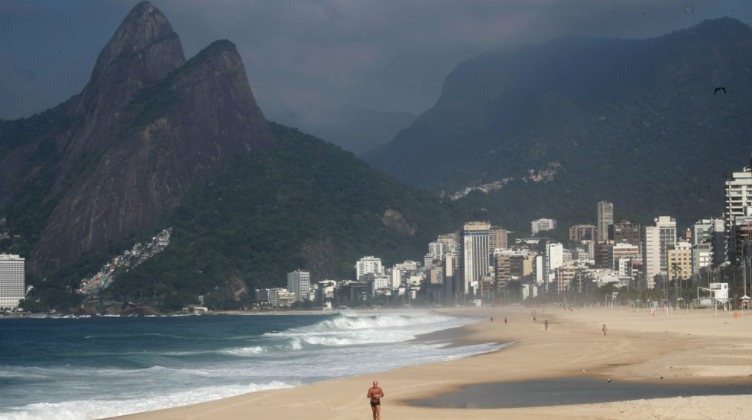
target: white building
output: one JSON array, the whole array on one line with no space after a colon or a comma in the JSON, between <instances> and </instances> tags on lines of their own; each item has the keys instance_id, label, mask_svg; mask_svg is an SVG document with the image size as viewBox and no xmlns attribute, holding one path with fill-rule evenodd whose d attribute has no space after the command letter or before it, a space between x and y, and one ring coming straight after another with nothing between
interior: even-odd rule
<instances>
[{"instance_id":1,"label":"white building","mask_svg":"<svg viewBox=\"0 0 752 420\"><path fill-rule=\"evenodd\" d=\"M420 269L421 265L419 262L407 260L402 263L397 264L392 268L391 273L391 288L396 289L403 285L406 281L410 274Z\"/></svg>"},{"instance_id":2,"label":"white building","mask_svg":"<svg viewBox=\"0 0 752 420\"><path fill-rule=\"evenodd\" d=\"M383 269L381 259L373 256L367 256L360 259L355 266L356 270L356 280L360 280L363 275L371 273L378 274L383 273Z\"/></svg>"},{"instance_id":3,"label":"white building","mask_svg":"<svg viewBox=\"0 0 752 420\"><path fill-rule=\"evenodd\" d=\"M676 244L677 240L676 222L674 218L669 216L659 216L655 221L656 225L659 229L660 241L661 263L661 270L663 273L667 273L669 269L667 255L668 249Z\"/></svg>"},{"instance_id":4,"label":"white building","mask_svg":"<svg viewBox=\"0 0 752 420\"><path fill-rule=\"evenodd\" d=\"M463 240L462 246L463 250L463 256L462 261L463 267L463 277L462 292L465 294L473 294L479 290L479 282L482 277L488 275L489 271L489 234L490 224L486 222L471 222L464 225L462 236Z\"/></svg>"},{"instance_id":5,"label":"white building","mask_svg":"<svg viewBox=\"0 0 752 420\"><path fill-rule=\"evenodd\" d=\"M445 244L448 248L448 252L453 252L457 251L460 243L459 235L458 231L454 233L438 235L437 241Z\"/></svg>"},{"instance_id":6,"label":"white building","mask_svg":"<svg viewBox=\"0 0 752 420\"><path fill-rule=\"evenodd\" d=\"M545 260L546 279L548 283L555 281L555 273L556 269L563 266L563 245L560 243L546 243Z\"/></svg>"},{"instance_id":7,"label":"white building","mask_svg":"<svg viewBox=\"0 0 752 420\"><path fill-rule=\"evenodd\" d=\"M737 242L733 235L736 217L741 216L746 216L746 207L752 207L752 166L743 168L742 172L735 172L726 175L725 184L725 209L724 213L727 250L730 260L735 260L740 252L736 247Z\"/></svg>"},{"instance_id":8,"label":"white building","mask_svg":"<svg viewBox=\"0 0 752 420\"><path fill-rule=\"evenodd\" d=\"M288 307L298 300L298 296L293 292L289 291L285 289L278 289L276 296L276 306L283 307Z\"/></svg>"},{"instance_id":9,"label":"white building","mask_svg":"<svg viewBox=\"0 0 752 420\"><path fill-rule=\"evenodd\" d=\"M284 288L268 288L266 289L255 289L255 296L257 303L268 303L271 307L287 306L295 301L295 295Z\"/></svg>"},{"instance_id":10,"label":"white building","mask_svg":"<svg viewBox=\"0 0 752 420\"><path fill-rule=\"evenodd\" d=\"M656 226L645 226L643 234L643 261L644 283L644 288L651 289L655 287L655 276L661 273L660 231L657 226Z\"/></svg>"},{"instance_id":11,"label":"white building","mask_svg":"<svg viewBox=\"0 0 752 420\"><path fill-rule=\"evenodd\" d=\"M597 204L597 241L600 243L608 242L609 238L609 226L613 225L613 214L614 208L613 203L602 201Z\"/></svg>"},{"instance_id":12,"label":"white building","mask_svg":"<svg viewBox=\"0 0 752 420\"><path fill-rule=\"evenodd\" d=\"M539 285L543 284L547 276L546 268L544 262L544 257L541 255L537 255L534 260L533 266L535 282Z\"/></svg>"},{"instance_id":13,"label":"white building","mask_svg":"<svg viewBox=\"0 0 752 420\"><path fill-rule=\"evenodd\" d=\"M20 300L24 299L25 295L25 259L18 255L0 254L0 309L11 310L17 308Z\"/></svg>"},{"instance_id":14,"label":"white building","mask_svg":"<svg viewBox=\"0 0 752 420\"><path fill-rule=\"evenodd\" d=\"M434 256L434 259L441 260L443 259L446 253L450 251L450 247L447 243L443 242L430 242L429 245L429 250L428 255Z\"/></svg>"},{"instance_id":15,"label":"white building","mask_svg":"<svg viewBox=\"0 0 752 420\"><path fill-rule=\"evenodd\" d=\"M623 242L624 243L618 243L609 248L609 259L612 269L619 270L619 258L626 257L633 258L639 256L639 248L638 246Z\"/></svg>"},{"instance_id":16,"label":"white building","mask_svg":"<svg viewBox=\"0 0 752 420\"><path fill-rule=\"evenodd\" d=\"M310 272L306 270L297 270L287 274L287 290L295 294L295 296L301 299L305 299L308 298L310 289Z\"/></svg>"},{"instance_id":17,"label":"white building","mask_svg":"<svg viewBox=\"0 0 752 420\"><path fill-rule=\"evenodd\" d=\"M527 299L536 297L538 293L538 286L533 284L522 284L521 286L522 300L527 300Z\"/></svg>"},{"instance_id":18,"label":"white building","mask_svg":"<svg viewBox=\"0 0 752 420\"><path fill-rule=\"evenodd\" d=\"M531 222L531 231L533 236L542 231L547 231L556 229L556 221L552 219L547 219L543 218L541 219L535 220Z\"/></svg>"},{"instance_id":19,"label":"white building","mask_svg":"<svg viewBox=\"0 0 752 420\"><path fill-rule=\"evenodd\" d=\"M370 292L372 297L376 297L376 291L384 289L391 289L390 284L390 277L384 274L369 273L363 276L363 280L365 280L369 285Z\"/></svg>"}]
</instances>

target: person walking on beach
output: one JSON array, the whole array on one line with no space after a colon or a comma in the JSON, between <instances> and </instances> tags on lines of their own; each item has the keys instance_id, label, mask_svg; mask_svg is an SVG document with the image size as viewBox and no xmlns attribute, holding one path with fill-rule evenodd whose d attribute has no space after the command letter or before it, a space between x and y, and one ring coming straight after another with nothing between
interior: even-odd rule
<instances>
[{"instance_id":1,"label":"person walking on beach","mask_svg":"<svg viewBox=\"0 0 752 420\"><path fill-rule=\"evenodd\" d=\"M505 326L507 323L507 319L505 316L504 320Z\"/></svg>"},{"instance_id":2,"label":"person walking on beach","mask_svg":"<svg viewBox=\"0 0 752 420\"><path fill-rule=\"evenodd\" d=\"M544 323L545 329L546 332L548 328L548 323L546 319Z\"/></svg>"},{"instance_id":3,"label":"person walking on beach","mask_svg":"<svg viewBox=\"0 0 752 420\"><path fill-rule=\"evenodd\" d=\"M603 336L605 337L607 334L608 329L607 328L605 324L603 324L602 331Z\"/></svg>"},{"instance_id":4,"label":"person walking on beach","mask_svg":"<svg viewBox=\"0 0 752 420\"><path fill-rule=\"evenodd\" d=\"M380 420L380 401L384 394L383 390L378 385L378 381L373 381L373 386L368 390L367 394L367 398L369 398L374 420Z\"/></svg>"}]
</instances>

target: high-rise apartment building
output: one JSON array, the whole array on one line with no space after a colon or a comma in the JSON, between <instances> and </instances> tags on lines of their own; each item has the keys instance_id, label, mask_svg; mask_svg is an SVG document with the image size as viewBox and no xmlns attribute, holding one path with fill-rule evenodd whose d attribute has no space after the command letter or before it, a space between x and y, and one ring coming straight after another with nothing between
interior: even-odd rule
<instances>
[{"instance_id":1,"label":"high-rise apartment building","mask_svg":"<svg viewBox=\"0 0 752 420\"><path fill-rule=\"evenodd\" d=\"M429 270L444 259L444 255L449 251L449 247L446 243L437 241L429 243L429 252L425 255L424 260L424 267Z\"/></svg>"},{"instance_id":2,"label":"high-rise apartment building","mask_svg":"<svg viewBox=\"0 0 752 420\"><path fill-rule=\"evenodd\" d=\"M740 216L747 216L749 212L746 210L752 206L752 162L750 167L746 167L740 172L734 172L725 175L725 209L724 213L727 250L729 261L737 262L741 254L741 250L737 248L738 239L734 237L736 218Z\"/></svg>"},{"instance_id":3,"label":"high-rise apartment building","mask_svg":"<svg viewBox=\"0 0 752 420\"><path fill-rule=\"evenodd\" d=\"M609 241L609 228L613 223L613 214L614 208L613 204L605 201L602 201L597 204L597 241L603 243Z\"/></svg>"},{"instance_id":4,"label":"high-rise apartment building","mask_svg":"<svg viewBox=\"0 0 752 420\"><path fill-rule=\"evenodd\" d=\"M448 252L457 251L460 244L459 232L455 232L453 233L438 235L437 242L440 242L446 244L448 248Z\"/></svg>"},{"instance_id":5,"label":"high-rise apartment building","mask_svg":"<svg viewBox=\"0 0 752 420\"><path fill-rule=\"evenodd\" d=\"M501 287L505 287L512 278L511 271L511 257L506 255L494 255L494 272L496 279L497 284Z\"/></svg>"},{"instance_id":6,"label":"high-rise apartment building","mask_svg":"<svg viewBox=\"0 0 752 420\"><path fill-rule=\"evenodd\" d=\"M492 252L496 249L504 249L508 248L508 231L504 229L497 227L492 227L489 231L489 248Z\"/></svg>"},{"instance_id":7,"label":"high-rise apartment building","mask_svg":"<svg viewBox=\"0 0 752 420\"><path fill-rule=\"evenodd\" d=\"M459 269L460 267L460 254L455 251L450 251L445 255L444 264L444 277L445 295L449 301L457 298L462 295L461 279L462 279L461 273Z\"/></svg>"},{"instance_id":8,"label":"high-rise apartment building","mask_svg":"<svg viewBox=\"0 0 752 420\"><path fill-rule=\"evenodd\" d=\"M617 270L619 269L618 263L620 258L628 257L633 258L637 257L639 255L639 247L628 243L617 243L610 247L609 252L609 261L610 269Z\"/></svg>"},{"instance_id":9,"label":"high-rise apartment building","mask_svg":"<svg viewBox=\"0 0 752 420\"><path fill-rule=\"evenodd\" d=\"M670 247L676 244L677 240L676 222L674 218L669 216L660 216L656 219L654 219L656 225L659 229L660 241L661 263L661 272L665 274L668 273L667 252Z\"/></svg>"},{"instance_id":10,"label":"high-rise apartment building","mask_svg":"<svg viewBox=\"0 0 752 420\"><path fill-rule=\"evenodd\" d=\"M20 302L25 296L25 259L18 255L0 254L0 309L7 310L11 310L17 308Z\"/></svg>"},{"instance_id":11,"label":"high-rise apartment building","mask_svg":"<svg viewBox=\"0 0 752 420\"><path fill-rule=\"evenodd\" d=\"M372 273L377 274L383 273L383 268L382 264L381 259L373 256L367 256L360 259L356 264L356 280L360 280L363 275Z\"/></svg>"},{"instance_id":12,"label":"high-rise apartment building","mask_svg":"<svg viewBox=\"0 0 752 420\"><path fill-rule=\"evenodd\" d=\"M614 246L613 244L605 243L596 243L595 246L595 253L594 257L595 267L599 269L611 269L613 264L611 260L611 252Z\"/></svg>"},{"instance_id":13,"label":"high-rise apartment building","mask_svg":"<svg viewBox=\"0 0 752 420\"><path fill-rule=\"evenodd\" d=\"M668 277L672 282L679 278L683 281L691 278L692 272L692 245L688 242L678 242L667 249L667 261Z\"/></svg>"},{"instance_id":14,"label":"high-rise apartment building","mask_svg":"<svg viewBox=\"0 0 752 420\"><path fill-rule=\"evenodd\" d=\"M707 242L703 242L692 245L692 265L691 274L694 279L698 279L702 276L705 269L713 264L714 254L712 244Z\"/></svg>"},{"instance_id":15,"label":"high-rise apartment building","mask_svg":"<svg viewBox=\"0 0 752 420\"><path fill-rule=\"evenodd\" d=\"M703 255L708 248L711 253L711 264L716 266L726 261L726 236L724 219L718 218L700 220L694 223L691 228L692 235L691 240L693 247L702 244L708 244L709 247L701 247ZM701 268L706 266L701 265Z\"/></svg>"},{"instance_id":16,"label":"high-rise apartment building","mask_svg":"<svg viewBox=\"0 0 752 420\"><path fill-rule=\"evenodd\" d=\"M420 263L415 261L407 260L402 263L399 263L394 266L391 271L391 286L394 290L398 288L405 283L405 280L414 272L420 268Z\"/></svg>"},{"instance_id":17,"label":"high-rise apartment building","mask_svg":"<svg viewBox=\"0 0 752 420\"><path fill-rule=\"evenodd\" d=\"M638 247L638 252L642 254L642 233L641 224L633 223L627 220L622 220L620 223L612 225L609 236L612 237L615 243L627 243Z\"/></svg>"},{"instance_id":18,"label":"high-rise apartment building","mask_svg":"<svg viewBox=\"0 0 752 420\"><path fill-rule=\"evenodd\" d=\"M547 243L545 249L545 257L546 281L550 283L555 280L555 270L563 265L563 245L560 243Z\"/></svg>"},{"instance_id":19,"label":"high-rise apartment building","mask_svg":"<svg viewBox=\"0 0 752 420\"><path fill-rule=\"evenodd\" d=\"M643 288L652 289L655 287L655 277L661 273L660 233L658 226L645 226L643 233L643 275L644 279Z\"/></svg>"},{"instance_id":20,"label":"high-rise apartment building","mask_svg":"<svg viewBox=\"0 0 752 420\"><path fill-rule=\"evenodd\" d=\"M462 269L463 275L462 294L473 294L478 290L480 278L489 274L489 234L490 224L486 222L471 222L464 225L462 236Z\"/></svg>"},{"instance_id":21,"label":"high-rise apartment building","mask_svg":"<svg viewBox=\"0 0 752 420\"><path fill-rule=\"evenodd\" d=\"M445 254L450 251L450 246L446 243L437 241L429 243L429 250L428 255L432 255L435 259L442 260Z\"/></svg>"},{"instance_id":22,"label":"high-rise apartment building","mask_svg":"<svg viewBox=\"0 0 752 420\"><path fill-rule=\"evenodd\" d=\"M674 218L667 216L661 216L655 220L655 226L646 227L644 231L643 240L643 267L645 275L645 284L647 288L653 288L655 284L655 275L661 275L665 280L668 275L668 249L676 244L676 223Z\"/></svg>"},{"instance_id":23,"label":"high-rise apartment building","mask_svg":"<svg viewBox=\"0 0 752 420\"><path fill-rule=\"evenodd\" d=\"M735 216L733 224L730 234L731 241L735 254L729 260L740 262L744 259L752 257L752 207L749 208L747 208L748 215L742 216Z\"/></svg>"},{"instance_id":24,"label":"high-rise apartment building","mask_svg":"<svg viewBox=\"0 0 752 420\"><path fill-rule=\"evenodd\" d=\"M556 229L557 222L555 220L542 218L543 219L538 219L531 222L531 231L533 236L537 235L540 231L547 231Z\"/></svg>"},{"instance_id":25,"label":"high-rise apartment building","mask_svg":"<svg viewBox=\"0 0 752 420\"><path fill-rule=\"evenodd\" d=\"M310 272L306 270L297 270L287 274L287 290L290 292L295 294L297 300L308 299L310 288Z\"/></svg>"},{"instance_id":26,"label":"high-rise apartment building","mask_svg":"<svg viewBox=\"0 0 752 420\"><path fill-rule=\"evenodd\" d=\"M572 241L595 240L595 235L596 227L593 225L573 225L569 230L569 239Z\"/></svg>"}]
</instances>

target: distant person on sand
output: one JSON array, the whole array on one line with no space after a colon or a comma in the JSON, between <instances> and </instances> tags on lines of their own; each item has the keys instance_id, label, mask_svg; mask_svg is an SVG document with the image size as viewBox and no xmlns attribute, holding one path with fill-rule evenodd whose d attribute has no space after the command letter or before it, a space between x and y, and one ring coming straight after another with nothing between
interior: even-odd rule
<instances>
[{"instance_id":1,"label":"distant person on sand","mask_svg":"<svg viewBox=\"0 0 752 420\"><path fill-rule=\"evenodd\" d=\"M608 329L607 328L605 324L603 324L602 331L603 336L605 337L607 334Z\"/></svg>"},{"instance_id":2,"label":"distant person on sand","mask_svg":"<svg viewBox=\"0 0 752 420\"><path fill-rule=\"evenodd\" d=\"M507 323L507 319L505 316L504 320L505 326Z\"/></svg>"},{"instance_id":3,"label":"distant person on sand","mask_svg":"<svg viewBox=\"0 0 752 420\"><path fill-rule=\"evenodd\" d=\"M534 314L533 318L534 322L537 322L536 316Z\"/></svg>"},{"instance_id":4,"label":"distant person on sand","mask_svg":"<svg viewBox=\"0 0 752 420\"><path fill-rule=\"evenodd\" d=\"M384 393L382 389L378 385L378 381L373 381L373 387L369 388L367 395L367 398L369 398L374 420L380 420L380 398L384 397Z\"/></svg>"},{"instance_id":5,"label":"distant person on sand","mask_svg":"<svg viewBox=\"0 0 752 420\"><path fill-rule=\"evenodd\" d=\"M546 332L548 328L548 323L546 319L544 323L545 329Z\"/></svg>"}]
</instances>

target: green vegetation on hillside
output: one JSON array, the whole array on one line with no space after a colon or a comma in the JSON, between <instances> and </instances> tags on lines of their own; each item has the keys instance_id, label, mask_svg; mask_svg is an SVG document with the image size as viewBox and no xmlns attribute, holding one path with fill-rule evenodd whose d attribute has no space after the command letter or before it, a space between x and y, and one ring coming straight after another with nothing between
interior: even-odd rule
<instances>
[{"instance_id":1,"label":"green vegetation on hillside","mask_svg":"<svg viewBox=\"0 0 752 420\"><path fill-rule=\"evenodd\" d=\"M311 269L314 278L354 278L354 263L363 255L378 255L389 265L407 258L418 259L427 251L427 244L439 234L458 229L463 218L463 210L455 204L441 202L429 192L406 186L374 169L338 147L284 126L271 124L279 145L274 150L253 152L237 158L219 178L194 193L167 223L173 227L173 241L167 250L130 272L118 274L117 280L107 293L116 299L138 296L157 296L157 303L170 310L198 301L197 295L206 295L209 302L218 303L239 290L241 284L250 288L285 286L287 272L300 268ZM404 220L386 225L382 219L388 209L398 211Z\"/></svg>"},{"instance_id":2,"label":"green vegetation on hillside","mask_svg":"<svg viewBox=\"0 0 752 420\"><path fill-rule=\"evenodd\" d=\"M653 217L663 214L672 215L683 225L702 217L718 216L722 210L722 174L749 165L752 88L749 56L745 52L752 41L752 28L738 21L724 17L654 39L638 40L597 39L573 36L559 38L544 44L490 52L460 64L447 78L437 105L417 118L410 128L401 132L392 142L365 157L377 167L409 183L451 193L472 186L512 177L516 179L500 192L465 200L508 220L507 226L518 229L538 217L550 217L559 220L592 221L596 201L613 201L617 209ZM523 182L521 178L551 162L561 163L561 169L551 184ZM715 86L725 86L729 93L714 95Z\"/></svg>"}]
</instances>

